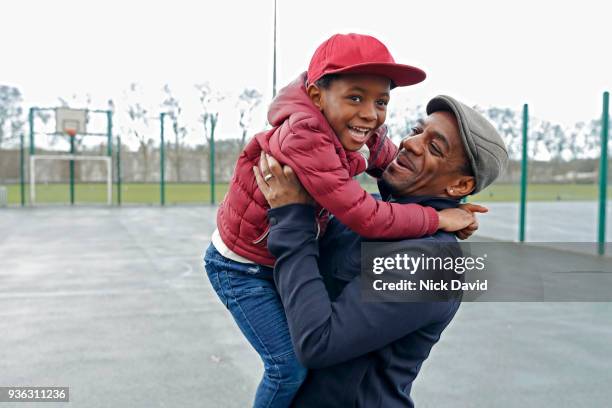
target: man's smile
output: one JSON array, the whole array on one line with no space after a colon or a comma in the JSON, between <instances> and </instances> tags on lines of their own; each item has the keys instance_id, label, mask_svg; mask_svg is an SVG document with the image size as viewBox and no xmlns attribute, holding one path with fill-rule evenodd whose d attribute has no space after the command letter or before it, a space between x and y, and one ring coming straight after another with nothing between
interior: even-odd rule
<instances>
[{"instance_id":1,"label":"man's smile","mask_svg":"<svg viewBox=\"0 0 612 408\"><path fill-rule=\"evenodd\" d=\"M416 167L414 163L408 158L408 153L404 150L403 150L398 153L396 160L397 165L408 170L412 172L416 172Z\"/></svg>"}]
</instances>

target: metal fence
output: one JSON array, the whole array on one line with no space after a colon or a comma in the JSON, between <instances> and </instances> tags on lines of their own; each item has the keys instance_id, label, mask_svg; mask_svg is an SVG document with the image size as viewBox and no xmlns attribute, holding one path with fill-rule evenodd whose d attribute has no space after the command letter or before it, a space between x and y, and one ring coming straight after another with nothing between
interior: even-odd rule
<instances>
[{"instance_id":1,"label":"metal fence","mask_svg":"<svg viewBox=\"0 0 612 408\"><path fill-rule=\"evenodd\" d=\"M0 186L0 207L5 207L7 204L8 203L7 188L3 186Z\"/></svg>"},{"instance_id":2,"label":"metal fence","mask_svg":"<svg viewBox=\"0 0 612 408\"><path fill-rule=\"evenodd\" d=\"M216 204L222 199L230 182L236 161L243 147L242 141L235 139L214 140L214 136L200 144L183 144L172 131L164 131L162 114L162 126L156 125L136 144L114 131L111 138L111 146L105 140L93 145L81 144L70 150L75 154L108 155L112 156L112 203L116 205L131 204L161 205L194 203L203 204ZM593 151L599 151L594 157L580 157L564 160L558 157L551 160L536 160L531 149L536 142L530 139L530 124L529 106L522 106L520 129L514 129L513 147L516 153L503 176L493 185L469 200L483 202L498 201L517 202L519 206L518 241L524 241L528 201L594 201L598 203L597 230L600 253L604 251L607 200L608 162L609 94L604 92L601 118L598 124L600 133ZM40 192L37 196L37 203L105 203L104 173L100 163L71 161L67 163L58 161L39 167L36 176ZM64 143L64 151L49 149L38 143L34 149L31 134L29 142L23 134L18 144L0 149L0 184L7 186L5 198L9 205L29 205L28 182L31 178L28 162L32 154L64 154L68 144ZM376 189L370 178L358 177L367 190ZM74 200L71 199L70 184L74 184ZM495 123L500 119L489 117Z\"/></svg>"}]
</instances>

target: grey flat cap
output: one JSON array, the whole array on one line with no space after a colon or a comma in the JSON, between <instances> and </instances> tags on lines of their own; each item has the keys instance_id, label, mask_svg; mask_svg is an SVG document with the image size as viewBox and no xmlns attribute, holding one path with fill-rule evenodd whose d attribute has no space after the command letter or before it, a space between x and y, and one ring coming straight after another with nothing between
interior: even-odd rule
<instances>
[{"instance_id":1,"label":"grey flat cap","mask_svg":"<svg viewBox=\"0 0 612 408\"><path fill-rule=\"evenodd\" d=\"M476 186L472 194L478 193L496 180L506 167L508 162L508 153L504 142L499 134L489 121L473 109L449 96L439 95L428 102L426 109L427 115L439 111L446 111L454 114L458 121L460 132L471 167L476 180Z\"/></svg>"}]
</instances>

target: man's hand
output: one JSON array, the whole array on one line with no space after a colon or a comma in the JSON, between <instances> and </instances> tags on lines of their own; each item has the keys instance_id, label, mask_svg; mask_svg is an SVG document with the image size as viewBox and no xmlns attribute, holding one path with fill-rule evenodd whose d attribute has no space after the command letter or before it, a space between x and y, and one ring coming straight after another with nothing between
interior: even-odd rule
<instances>
[{"instance_id":1,"label":"man's hand","mask_svg":"<svg viewBox=\"0 0 612 408\"><path fill-rule=\"evenodd\" d=\"M271 208L274 208L290 204L305 204L314 205L315 203L313 199L303 187L292 169L288 166L281 166L279 162L271 156L262 151L260 156L259 167L254 166L253 171L259 188L268 202Z\"/></svg>"}]
</instances>

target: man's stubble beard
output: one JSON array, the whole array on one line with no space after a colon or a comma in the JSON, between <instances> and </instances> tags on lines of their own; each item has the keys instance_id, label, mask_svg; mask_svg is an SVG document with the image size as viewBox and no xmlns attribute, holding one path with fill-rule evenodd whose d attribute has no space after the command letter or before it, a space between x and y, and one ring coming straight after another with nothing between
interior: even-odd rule
<instances>
[{"instance_id":1,"label":"man's stubble beard","mask_svg":"<svg viewBox=\"0 0 612 408\"><path fill-rule=\"evenodd\" d=\"M381 178L380 178L378 182L381 193L389 193L394 196L401 196L401 193L397 186L395 186L391 183L390 183L385 179L385 175L384 172Z\"/></svg>"}]
</instances>

